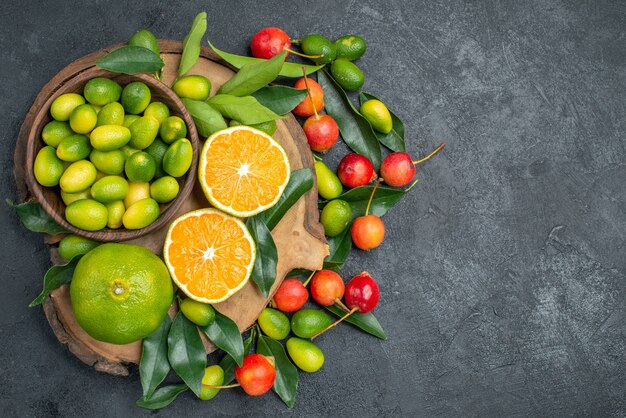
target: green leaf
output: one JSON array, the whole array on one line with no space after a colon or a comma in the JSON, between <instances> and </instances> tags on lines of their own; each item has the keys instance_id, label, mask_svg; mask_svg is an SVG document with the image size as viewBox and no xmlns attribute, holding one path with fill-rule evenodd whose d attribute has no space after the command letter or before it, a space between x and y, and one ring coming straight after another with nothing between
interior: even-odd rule
<instances>
[{"instance_id":1,"label":"green leaf","mask_svg":"<svg viewBox=\"0 0 626 418\"><path fill-rule=\"evenodd\" d=\"M215 320L208 325L200 328L215 345L232 356L239 365L243 364L244 350L242 336L235 322L217 310L215 310Z\"/></svg>"},{"instance_id":2,"label":"green leaf","mask_svg":"<svg viewBox=\"0 0 626 418\"><path fill-rule=\"evenodd\" d=\"M132 46L128 45L119 48L109 53L96 61L95 65L112 72L132 75L140 73L152 73L160 70L164 65L163 60L152 51L146 48L138 46Z\"/></svg>"},{"instance_id":3,"label":"green leaf","mask_svg":"<svg viewBox=\"0 0 626 418\"><path fill-rule=\"evenodd\" d=\"M281 343L271 338L259 335L257 343L257 353L267 356L273 356L275 364L276 376L272 389L283 401L291 409L295 403L299 376L297 369L288 357Z\"/></svg>"},{"instance_id":4,"label":"green leaf","mask_svg":"<svg viewBox=\"0 0 626 418\"><path fill-rule=\"evenodd\" d=\"M231 119L235 119L245 125L255 124L284 118L276 114L269 109L262 105L252 96L239 97L225 94L219 94L210 98L208 102L212 107L220 112L224 116Z\"/></svg>"},{"instance_id":5,"label":"green leaf","mask_svg":"<svg viewBox=\"0 0 626 418\"><path fill-rule=\"evenodd\" d=\"M224 371L224 385L228 385L233 381L234 377L234 371L236 362L230 354L226 354L222 359L219 364ZM250 353L251 348L254 338L255 332L255 328L251 328L249 337L244 341L244 357Z\"/></svg>"},{"instance_id":6,"label":"green leaf","mask_svg":"<svg viewBox=\"0 0 626 418\"><path fill-rule=\"evenodd\" d=\"M143 398L150 398L158 386L164 380L171 368L168 359L168 353L167 342L168 336L172 322L167 314L158 329L144 339L142 345L142 353L139 368L141 382L143 390Z\"/></svg>"},{"instance_id":7,"label":"green leaf","mask_svg":"<svg viewBox=\"0 0 626 418\"><path fill-rule=\"evenodd\" d=\"M154 410L163 408L167 406L177 398L181 393L185 392L189 387L183 383L181 384L175 384L162 387L157 390L149 397L143 397L136 401L136 405L142 408Z\"/></svg>"},{"instance_id":8,"label":"green leaf","mask_svg":"<svg viewBox=\"0 0 626 418\"><path fill-rule=\"evenodd\" d=\"M34 307L39 305L44 302L51 292L64 284L70 283L76 266L82 255L76 255L66 264L53 266L45 273L44 277L43 290L29 305L29 307Z\"/></svg>"},{"instance_id":9,"label":"green leaf","mask_svg":"<svg viewBox=\"0 0 626 418\"><path fill-rule=\"evenodd\" d=\"M307 72L307 75L317 71L325 66L323 65L318 65L318 66L299 64L301 63L284 62L278 76L293 78L298 78L303 76L303 72L302 68L304 67ZM247 56L243 56L229 53L220 50L215 47L209 42L209 47L225 61L238 69L242 68L245 64L266 61L262 59Z\"/></svg>"},{"instance_id":10,"label":"green leaf","mask_svg":"<svg viewBox=\"0 0 626 418\"><path fill-rule=\"evenodd\" d=\"M256 256L252 272L251 277L256 284L263 295L267 298L276 278L276 271L278 258L277 249L269 229L262 219L256 216L247 219L246 226L256 244Z\"/></svg>"},{"instance_id":11,"label":"green leaf","mask_svg":"<svg viewBox=\"0 0 626 418\"><path fill-rule=\"evenodd\" d=\"M201 41L207 29L207 16L206 12L201 12L195 17L190 30L183 42L183 48L178 70L178 76L180 77L184 75L195 65L200 54L201 45Z\"/></svg>"},{"instance_id":12,"label":"green leaf","mask_svg":"<svg viewBox=\"0 0 626 418\"><path fill-rule=\"evenodd\" d=\"M378 187L371 203L369 213L381 217L387 213L389 209L396 205L404 196L417 182L417 180L405 190L386 187ZM338 198L344 200L350 205L352 212L352 219L365 215L366 208L374 186L362 186L349 190Z\"/></svg>"},{"instance_id":13,"label":"green leaf","mask_svg":"<svg viewBox=\"0 0 626 418\"><path fill-rule=\"evenodd\" d=\"M307 192L313 187L313 173L311 169L307 168L298 170L292 172L289 181L278 202L271 208L256 216L265 222L269 230L272 230L279 222L288 210Z\"/></svg>"},{"instance_id":14,"label":"green leaf","mask_svg":"<svg viewBox=\"0 0 626 418\"><path fill-rule=\"evenodd\" d=\"M354 325L366 332L380 339L384 340L388 339L381 325L372 313L363 314L356 312L345 319L345 321ZM339 317L343 317L346 313L343 309L336 305L326 306L325 308L332 313Z\"/></svg>"},{"instance_id":15,"label":"green leaf","mask_svg":"<svg viewBox=\"0 0 626 418\"><path fill-rule=\"evenodd\" d=\"M200 135L204 137L207 137L220 130L227 128L227 125L221 113L213 108L205 102L185 98L181 98L182 101L192 117Z\"/></svg>"},{"instance_id":16,"label":"green leaf","mask_svg":"<svg viewBox=\"0 0 626 418\"><path fill-rule=\"evenodd\" d=\"M171 366L174 370L183 380L196 395L200 394L202 380L206 366L207 355L196 325L190 322L180 311L176 316L172 324L167 338L168 350L168 358Z\"/></svg>"},{"instance_id":17,"label":"green leaf","mask_svg":"<svg viewBox=\"0 0 626 418\"><path fill-rule=\"evenodd\" d=\"M31 231L45 233L52 235L56 235L62 233L67 233L68 231L57 223L48 215L40 204L36 202L28 202L15 205L12 201L6 198L6 203L10 206L14 208L23 225Z\"/></svg>"},{"instance_id":18,"label":"green leaf","mask_svg":"<svg viewBox=\"0 0 626 418\"><path fill-rule=\"evenodd\" d=\"M381 151L379 142L369 122L357 111L344 91L325 71L318 72L318 81L324 92L324 97L325 109L328 114L335 119L339 127L341 135L344 141L352 150L369 158L377 171L381 162Z\"/></svg>"},{"instance_id":19,"label":"green leaf","mask_svg":"<svg viewBox=\"0 0 626 418\"><path fill-rule=\"evenodd\" d=\"M266 86L277 78L288 51L284 51L268 60L264 60L260 62L254 62L248 63L241 67L237 74L220 87L217 94L228 94L240 97L249 95Z\"/></svg>"},{"instance_id":20,"label":"green leaf","mask_svg":"<svg viewBox=\"0 0 626 418\"><path fill-rule=\"evenodd\" d=\"M373 130L380 142L392 151L405 152L406 150L404 138L404 126L402 121L390 110L389 110L392 120L392 129L387 135ZM369 93L361 92L359 96L361 107L365 101L373 99L379 100L377 97Z\"/></svg>"},{"instance_id":21,"label":"green leaf","mask_svg":"<svg viewBox=\"0 0 626 418\"><path fill-rule=\"evenodd\" d=\"M257 101L277 114L283 115L293 110L297 105L303 101L307 94L306 89L297 89L290 87L277 85L275 86L268 86L260 89L251 95L257 99Z\"/></svg>"},{"instance_id":22,"label":"green leaf","mask_svg":"<svg viewBox=\"0 0 626 418\"><path fill-rule=\"evenodd\" d=\"M352 249L352 240L350 230L352 223L350 223L342 233L334 237L327 237L329 248L329 256L325 257L323 268L339 272L341 271Z\"/></svg>"}]
</instances>

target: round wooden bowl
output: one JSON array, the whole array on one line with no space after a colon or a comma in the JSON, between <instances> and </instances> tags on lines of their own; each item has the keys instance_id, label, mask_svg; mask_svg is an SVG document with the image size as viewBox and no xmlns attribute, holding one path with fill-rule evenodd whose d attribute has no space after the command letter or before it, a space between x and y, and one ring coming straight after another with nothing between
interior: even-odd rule
<instances>
[{"instance_id":1,"label":"round wooden bowl","mask_svg":"<svg viewBox=\"0 0 626 418\"><path fill-rule=\"evenodd\" d=\"M191 192L195 181L198 161L199 147L199 139L193 120L182 102L170 88L153 77L145 74L129 75L112 73L97 67L91 67L63 83L47 100L36 115L28 135L26 147L26 161L25 172L28 188L44 209L56 222L72 233L98 241L124 241L134 239L161 228L172 218ZM88 231L77 228L65 220L65 205L60 195L60 189L56 187L44 187L36 181L33 170L35 157L41 148L45 145L41 137L42 131L45 125L52 120L49 110L52 103L59 96L66 93L75 93L82 94L85 84L90 80L97 77L104 77L115 81L123 87L131 82L140 81L146 84L150 88L152 96L151 101L160 101L167 105L172 116L179 116L185 121L188 131L188 136L193 148L192 166L184 176L178 179L180 186L180 192L176 199L169 203L160 205L160 215L155 222L144 228L135 230L131 230L123 228L115 229L104 228L98 231Z\"/></svg>"}]
</instances>

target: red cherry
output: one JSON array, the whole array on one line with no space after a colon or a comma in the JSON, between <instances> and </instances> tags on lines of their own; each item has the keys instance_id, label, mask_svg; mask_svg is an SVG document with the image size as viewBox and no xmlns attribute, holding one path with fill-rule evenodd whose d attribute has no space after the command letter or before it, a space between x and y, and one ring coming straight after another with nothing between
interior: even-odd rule
<instances>
[{"instance_id":1,"label":"red cherry","mask_svg":"<svg viewBox=\"0 0 626 418\"><path fill-rule=\"evenodd\" d=\"M269 59L280 53L286 48L291 49L291 44L290 39L286 32L276 27L270 27L263 29L254 35L250 44L252 55L257 58Z\"/></svg>"},{"instance_id":2,"label":"red cherry","mask_svg":"<svg viewBox=\"0 0 626 418\"><path fill-rule=\"evenodd\" d=\"M339 134L339 129L335 120L330 116L326 114L319 114L317 117L314 115L310 117L304 122L303 127L306 136L311 149L318 152L325 152L334 146L337 141Z\"/></svg>"},{"instance_id":3,"label":"red cherry","mask_svg":"<svg viewBox=\"0 0 626 418\"><path fill-rule=\"evenodd\" d=\"M380 172L381 176L385 182L387 184L394 187L401 187L406 185L411 182L416 172L415 166L409 154L405 152L394 152L387 156L383 161L380 168Z\"/></svg>"},{"instance_id":4,"label":"red cherry","mask_svg":"<svg viewBox=\"0 0 626 418\"><path fill-rule=\"evenodd\" d=\"M304 98L302 102L297 105L292 111L296 116L307 117L313 116L316 112L320 112L324 107L324 93L322 87L314 80L307 77L306 82L304 77L297 80L294 85L294 88L304 90L308 87L309 94Z\"/></svg>"},{"instance_id":5,"label":"red cherry","mask_svg":"<svg viewBox=\"0 0 626 418\"><path fill-rule=\"evenodd\" d=\"M383 222L377 215L367 215L365 216L357 217L354 221L351 228L351 237L354 244L363 251L368 251L377 247L384 241L385 229Z\"/></svg>"},{"instance_id":6,"label":"red cherry","mask_svg":"<svg viewBox=\"0 0 626 418\"><path fill-rule=\"evenodd\" d=\"M351 279L351 281L346 285L346 290L344 298L347 306L351 309L356 307L360 313L367 313L373 310L378 303L380 296L379 288L376 282L369 273L363 272Z\"/></svg>"},{"instance_id":7,"label":"red cherry","mask_svg":"<svg viewBox=\"0 0 626 418\"><path fill-rule=\"evenodd\" d=\"M276 308L283 312L294 312L300 309L306 302L309 296L309 292L297 278L286 278L276 292L273 299L274 303L273 304Z\"/></svg>"},{"instance_id":8,"label":"red cherry","mask_svg":"<svg viewBox=\"0 0 626 418\"><path fill-rule=\"evenodd\" d=\"M257 396L264 394L272 388L276 375L274 363L272 357L268 357L258 354L250 354L244 358L242 366L235 365L235 369L234 373L237 381L248 395Z\"/></svg>"},{"instance_id":9,"label":"red cherry","mask_svg":"<svg viewBox=\"0 0 626 418\"><path fill-rule=\"evenodd\" d=\"M319 270L313 277L310 284L311 295L316 302L324 306L330 306L334 304L344 296L345 286L342 278L336 273L330 270Z\"/></svg>"},{"instance_id":10,"label":"red cherry","mask_svg":"<svg viewBox=\"0 0 626 418\"><path fill-rule=\"evenodd\" d=\"M362 155L354 153L346 155L340 162L338 168L338 175L339 179L346 187L353 188L366 185L376 178L376 174L373 166L369 159Z\"/></svg>"}]
</instances>

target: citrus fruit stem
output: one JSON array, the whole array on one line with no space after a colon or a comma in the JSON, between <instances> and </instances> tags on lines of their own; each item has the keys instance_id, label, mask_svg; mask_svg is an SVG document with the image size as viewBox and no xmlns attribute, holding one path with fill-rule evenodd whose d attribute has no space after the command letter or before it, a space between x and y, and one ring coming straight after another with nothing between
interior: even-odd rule
<instances>
[{"instance_id":1,"label":"citrus fruit stem","mask_svg":"<svg viewBox=\"0 0 626 418\"><path fill-rule=\"evenodd\" d=\"M316 271L313 271L304 283L303 282L303 287L307 287L313 276L315 275Z\"/></svg>"},{"instance_id":2,"label":"citrus fruit stem","mask_svg":"<svg viewBox=\"0 0 626 418\"><path fill-rule=\"evenodd\" d=\"M303 77L305 85L307 92L307 96L311 102L311 103L314 113L315 120L319 120L319 116L317 112L316 107L314 103L313 98L310 91L307 79L307 75L306 68L302 66L303 73Z\"/></svg>"},{"instance_id":3,"label":"citrus fruit stem","mask_svg":"<svg viewBox=\"0 0 626 418\"><path fill-rule=\"evenodd\" d=\"M441 145L427 156L421 159L414 161L413 162L414 165L417 165L428 160L435 155L444 148L446 144L444 143L441 144Z\"/></svg>"},{"instance_id":4,"label":"citrus fruit stem","mask_svg":"<svg viewBox=\"0 0 626 418\"><path fill-rule=\"evenodd\" d=\"M381 178L379 178L375 184L369 199L368 202L365 213L365 215L366 217L369 213L369 211L371 204L373 198L377 188L381 181Z\"/></svg>"},{"instance_id":5,"label":"citrus fruit stem","mask_svg":"<svg viewBox=\"0 0 626 418\"><path fill-rule=\"evenodd\" d=\"M202 388L211 389L228 389L233 388L240 387L240 385L238 382L237 384L225 385L211 385L201 384Z\"/></svg>"},{"instance_id":6,"label":"citrus fruit stem","mask_svg":"<svg viewBox=\"0 0 626 418\"><path fill-rule=\"evenodd\" d=\"M296 51L289 48L285 46L283 49L284 50L295 55L310 59L316 59L321 58L324 56L322 55L309 55L302 53Z\"/></svg>"},{"instance_id":7,"label":"citrus fruit stem","mask_svg":"<svg viewBox=\"0 0 626 418\"><path fill-rule=\"evenodd\" d=\"M334 327L359 310L359 308L355 306L355 307L351 309L348 313L332 324L322 330L313 336L311 337L311 341L318 337L327 331Z\"/></svg>"}]
</instances>

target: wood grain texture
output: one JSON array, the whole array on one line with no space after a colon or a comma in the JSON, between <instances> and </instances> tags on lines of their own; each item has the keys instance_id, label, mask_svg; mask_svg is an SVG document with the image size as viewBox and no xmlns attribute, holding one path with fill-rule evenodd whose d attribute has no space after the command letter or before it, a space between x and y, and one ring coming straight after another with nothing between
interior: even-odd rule
<instances>
[{"instance_id":1,"label":"wood grain texture","mask_svg":"<svg viewBox=\"0 0 626 418\"><path fill-rule=\"evenodd\" d=\"M328 250L317 207L317 188L316 183L313 189L303 196L286 214L272 232L278 252L277 278L268 298L264 298L256 286L251 282L227 301L215 305L215 308L235 321L242 332L249 328L269 301L287 273L295 268L320 269ZM139 362L141 352L141 341L125 345L108 344L93 339L82 330L74 317L69 296L69 286L64 286L52 292L51 297L44 302L44 311L47 319L58 340L65 345L83 362L101 371L116 375L128 375L126 364ZM27 175L23 164L27 149L25 140L40 108L56 90L56 86L69 80L67 72L80 72L93 66L94 61L117 46L86 56L71 64L53 78L44 88L33 104L23 123L16 145L15 156L15 177L21 201L32 199L32 194L22 184ZM276 133L272 136L284 147L290 161L291 169L313 168L313 159L302 129L290 113L285 119L278 121ZM234 75L234 71L208 48L201 48L201 58L188 74L202 74L212 81L212 95L225 82ZM181 52L181 43L176 41L160 41L161 55L165 63L162 82L169 85L175 79ZM148 235L130 240L127 242L145 246L160 256L169 221ZM197 182L189 194L176 211L174 217L195 209L210 206ZM212 352L217 348L203 337L207 352ZM51 252L54 260L56 251L53 247Z\"/></svg>"}]
</instances>

